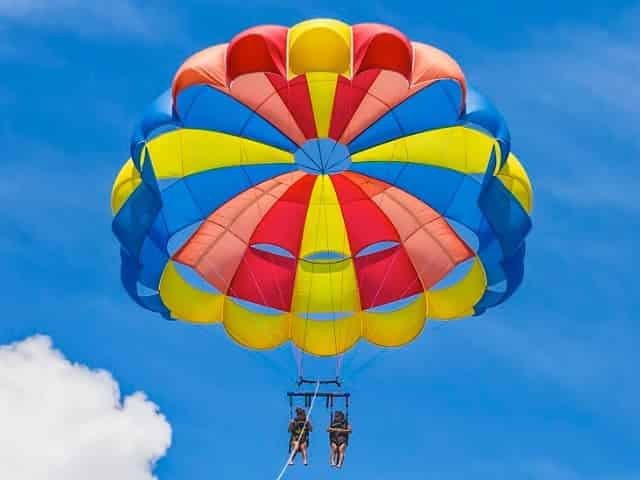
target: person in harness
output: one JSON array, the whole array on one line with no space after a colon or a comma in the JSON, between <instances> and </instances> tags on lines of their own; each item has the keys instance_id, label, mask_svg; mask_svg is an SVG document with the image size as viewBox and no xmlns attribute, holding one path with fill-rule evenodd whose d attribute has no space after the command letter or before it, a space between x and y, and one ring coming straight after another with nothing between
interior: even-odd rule
<instances>
[{"instance_id":1,"label":"person in harness","mask_svg":"<svg viewBox=\"0 0 640 480\"><path fill-rule=\"evenodd\" d=\"M330 458L330 465L341 469L345 456L345 452L348 445L349 434L353 431L343 412L339 411L336 411L332 422L327 430L329 434L330 447L331 451Z\"/></svg>"},{"instance_id":2,"label":"person in harness","mask_svg":"<svg viewBox=\"0 0 640 480\"><path fill-rule=\"evenodd\" d=\"M302 454L304 466L308 465L308 456L307 454L309 442L309 434L312 430L311 422L307 420L305 409L297 407L296 410L296 417L289 422L288 430L291 435L289 444L291 456L289 461L289 465L294 465L294 460L298 452Z\"/></svg>"}]
</instances>

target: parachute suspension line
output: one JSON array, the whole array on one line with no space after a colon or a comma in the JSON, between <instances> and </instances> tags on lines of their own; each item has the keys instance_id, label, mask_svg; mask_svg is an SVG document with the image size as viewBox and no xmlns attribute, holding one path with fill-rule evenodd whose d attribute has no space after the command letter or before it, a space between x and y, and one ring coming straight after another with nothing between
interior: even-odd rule
<instances>
[{"instance_id":1,"label":"parachute suspension line","mask_svg":"<svg viewBox=\"0 0 640 480\"><path fill-rule=\"evenodd\" d=\"M339 380L341 376L341 371L344 355L345 354L341 354L336 357L336 370L335 374L337 379Z\"/></svg>"},{"instance_id":2,"label":"parachute suspension line","mask_svg":"<svg viewBox=\"0 0 640 480\"><path fill-rule=\"evenodd\" d=\"M319 379L316 383L315 390L307 413L304 425L296 441L299 442L306 429L308 423L310 419L320 387L320 383ZM279 474L276 478L276 480L281 480L284 476L288 467L294 456L296 452L293 449L290 453ZM290 398L290 406L292 401Z\"/></svg>"},{"instance_id":3,"label":"parachute suspension line","mask_svg":"<svg viewBox=\"0 0 640 480\"><path fill-rule=\"evenodd\" d=\"M293 397L289 397L290 417L289 415L290 420L291 419L293 418Z\"/></svg>"},{"instance_id":4,"label":"parachute suspension line","mask_svg":"<svg viewBox=\"0 0 640 480\"><path fill-rule=\"evenodd\" d=\"M294 357L294 359L296 363L298 379L300 379L304 377L304 372L302 362L302 357L303 353L292 341L291 345L292 353Z\"/></svg>"}]
</instances>

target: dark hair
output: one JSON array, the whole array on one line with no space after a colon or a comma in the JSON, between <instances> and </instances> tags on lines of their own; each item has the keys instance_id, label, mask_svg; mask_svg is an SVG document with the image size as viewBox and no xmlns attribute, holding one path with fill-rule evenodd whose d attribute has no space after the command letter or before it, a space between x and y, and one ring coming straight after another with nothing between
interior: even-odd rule
<instances>
[{"instance_id":1,"label":"dark hair","mask_svg":"<svg viewBox=\"0 0 640 480\"><path fill-rule=\"evenodd\" d=\"M336 411L334 415L334 419L338 419L342 420L345 419L345 414L341 411Z\"/></svg>"},{"instance_id":2,"label":"dark hair","mask_svg":"<svg viewBox=\"0 0 640 480\"><path fill-rule=\"evenodd\" d=\"M296 410L295 409L297 415L305 415L306 417L306 413L304 409L300 407L297 407Z\"/></svg>"}]
</instances>

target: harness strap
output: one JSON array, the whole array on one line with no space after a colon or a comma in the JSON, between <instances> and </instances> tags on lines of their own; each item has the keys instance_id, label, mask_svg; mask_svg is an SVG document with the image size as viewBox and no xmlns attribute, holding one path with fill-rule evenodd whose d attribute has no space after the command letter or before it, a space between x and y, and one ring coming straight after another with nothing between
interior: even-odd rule
<instances>
[{"instance_id":1,"label":"harness strap","mask_svg":"<svg viewBox=\"0 0 640 480\"><path fill-rule=\"evenodd\" d=\"M315 391L312 398L309 410L306 416L303 430L298 437L297 442L299 442L310 418L320 386L320 382L317 380ZM290 462L295 454L295 450L292 450L289 455L279 474L276 478L276 480L281 480L285 474Z\"/></svg>"}]
</instances>

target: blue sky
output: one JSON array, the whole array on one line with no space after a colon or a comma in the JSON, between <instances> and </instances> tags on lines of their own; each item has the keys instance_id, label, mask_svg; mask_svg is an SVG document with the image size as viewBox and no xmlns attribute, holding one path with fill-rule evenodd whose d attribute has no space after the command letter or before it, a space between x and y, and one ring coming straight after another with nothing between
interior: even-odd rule
<instances>
[{"instance_id":1,"label":"blue sky","mask_svg":"<svg viewBox=\"0 0 640 480\"><path fill-rule=\"evenodd\" d=\"M167 322L134 306L120 287L118 246L110 231L109 193L114 176L126 157L131 128L146 104L167 88L177 67L191 53L227 39L248 26L264 23L290 25L309 17L328 16L351 22L376 21L391 24L415 39L439 46L459 61L471 83L492 98L509 122L514 149L528 169L534 186L534 232L530 235L525 283L509 303L481 317L448 324L429 324L421 337L407 348L379 353L363 344L346 361L345 374L355 397L352 418L355 431L345 470L334 474L354 479L461 479L630 480L640 478L640 388L637 377L640 295L636 279L640 225L640 140L638 73L640 69L640 3L619 1L585 2L540 0L534 7L522 2L405 2L283 1L155 2L153 7L133 0L113 0L102 4L69 0L0 0L0 140L2 147L0 195L0 271L3 312L0 341L3 345L37 333L48 334L70 360L112 372L125 395L141 389L159 406L173 428L172 447L154 470L159 479L274 478L286 454L287 405L283 394L290 386L296 370L288 346L268 354L248 352L233 344L221 330ZM311 468L293 467L286 478L325 478L328 474L324 434L314 438ZM319 408L316 424L327 420Z\"/></svg>"}]
</instances>

